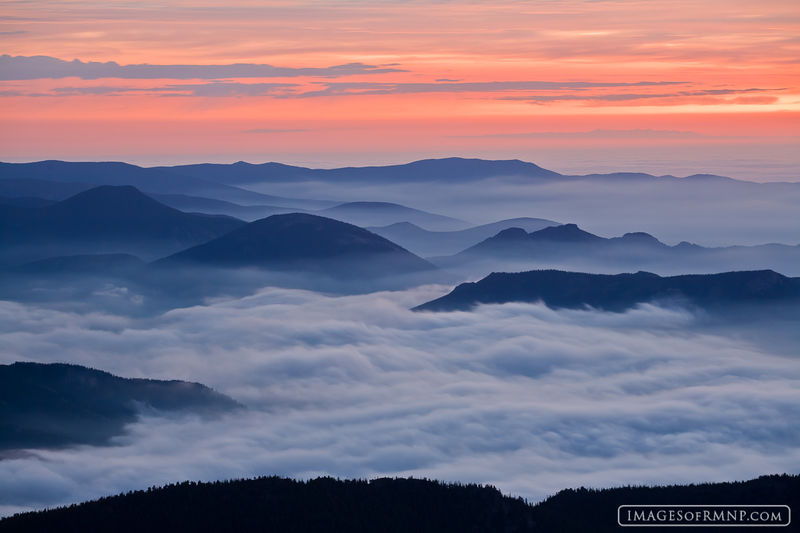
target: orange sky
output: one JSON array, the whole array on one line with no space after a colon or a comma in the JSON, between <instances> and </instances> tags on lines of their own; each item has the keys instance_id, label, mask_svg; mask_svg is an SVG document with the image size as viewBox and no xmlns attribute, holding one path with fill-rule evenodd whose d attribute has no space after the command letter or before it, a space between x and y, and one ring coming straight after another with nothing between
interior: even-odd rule
<instances>
[{"instance_id":1,"label":"orange sky","mask_svg":"<svg viewBox=\"0 0 800 533\"><path fill-rule=\"evenodd\" d=\"M46 159L119 159L146 164L198 161L274 160L315 166L399 162L425 157L454 155L528 159L561 171L582 171L579 163L632 169L630 159L662 161L655 170L682 170L692 157L698 171L715 171L730 155L748 162L738 176L753 179L798 179L800 126L800 4L796 1L659 1L407 2L365 1L334 2L178 1L58 1L0 2L0 160L12 161ZM736 174L737 167L728 161L727 175ZM757 161L773 165L759 172Z\"/></svg>"}]
</instances>

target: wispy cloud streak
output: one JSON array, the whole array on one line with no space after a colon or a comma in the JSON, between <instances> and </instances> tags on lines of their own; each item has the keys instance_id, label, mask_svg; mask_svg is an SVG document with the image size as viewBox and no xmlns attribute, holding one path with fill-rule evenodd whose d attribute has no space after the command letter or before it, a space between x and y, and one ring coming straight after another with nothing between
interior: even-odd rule
<instances>
[{"instance_id":1,"label":"wispy cloud streak","mask_svg":"<svg viewBox=\"0 0 800 533\"><path fill-rule=\"evenodd\" d=\"M242 63L213 65L170 65L148 64L122 65L115 62L85 62L77 59L70 61L48 56L12 56L5 54L0 57L0 81L19 80L54 79L73 77L88 80L107 78L132 79L208 79L231 78L274 78L310 76L335 78L356 75L402 72L400 69L375 66L357 62L320 68L303 68L281 67L265 64Z\"/></svg>"}]
</instances>

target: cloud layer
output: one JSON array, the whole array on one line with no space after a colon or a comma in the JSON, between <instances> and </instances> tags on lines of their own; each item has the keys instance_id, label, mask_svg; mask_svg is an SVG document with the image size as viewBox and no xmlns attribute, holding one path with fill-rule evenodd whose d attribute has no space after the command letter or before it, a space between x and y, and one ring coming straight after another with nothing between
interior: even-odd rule
<instances>
[{"instance_id":1,"label":"cloud layer","mask_svg":"<svg viewBox=\"0 0 800 533\"><path fill-rule=\"evenodd\" d=\"M267 64L242 63L211 65L171 65L149 64L121 65L114 61L104 62L74 60L68 61L48 56L13 56L4 53L0 58L0 81L19 80L54 79L73 77L88 80L107 78L132 79L207 79L230 78L263 78L313 76L334 78L346 76L398 72L403 71L395 68L383 68L356 62L328 67L314 68L278 67Z\"/></svg>"},{"instance_id":2,"label":"cloud layer","mask_svg":"<svg viewBox=\"0 0 800 533\"><path fill-rule=\"evenodd\" d=\"M441 294L446 288L433 286L402 292L336 297L295 290L266 289L251 297L172 311L154 318L130 318L96 311L83 314L0 302L0 341L4 347L2 360L71 361L130 377L179 378L203 382L249 405L248 412L217 421L144 419L111 447L39 452L0 462L0 513L55 505L170 481L275 474L303 477L325 474L352 477L398 474L493 483L505 491L536 500L567 486L739 479L772 472L797 471L800 467L797 391L800 375L788 333L797 323L773 324L766 341L754 333L765 324L735 328L681 311L645 306L624 314L550 310L538 305L485 306L474 313L411 313L407 308Z\"/></svg>"}]
</instances>

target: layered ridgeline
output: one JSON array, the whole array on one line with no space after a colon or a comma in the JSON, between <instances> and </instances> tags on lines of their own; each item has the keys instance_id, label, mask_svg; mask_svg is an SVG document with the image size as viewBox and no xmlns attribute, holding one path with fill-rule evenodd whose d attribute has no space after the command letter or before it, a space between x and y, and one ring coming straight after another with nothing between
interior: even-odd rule
<instances>
[{"instance_id":1,"label":"layered ridgeline","mask_svg":"<svg viewBox=\"0 0 800 533\"><path fill-rule=\"evenodd\" d=\"M611 275L592 274L551 270L541 270L516 273L493 273L477 282L460 284L449 294L416 307L415 311L440 311L467 310L479 304L498 304L512 302L542 302L551 308L576 308L589 307L612 311L622 311L641 303L654 302L686 304L709 308L725 308L732 305L783 303L800 303L800 278L789 278L770 270L733 272L705 275L687 275L663 277L647 272Z\"/></svg>"},{"instance_id":2,"label":"layered ridgeline","mask_svg":"<svg viewBox=\"0 0 800 533\"><path fill-rule=\"evenodd\" d=\"M241 407L237 402L198 383L144 379L125 379L102 371L70 364L45 364L17 362L9 365L0 365L0 459L4 450L55 447L79 444L106 444L110 438L123 433L125 425L135 422L141 413L195 413L215 415Z\"/></svg>"},{"instance_id":3,"label":"layered ridgeline","mask_svg":"<svg viewBox=\"0 0 800 533\"><path fill-rule=\"evenodd\" d=\"M359 225L379 226L407 221L429 230L454 229L426 226L420 218L412 220L395 209L395 219L387 202L404 202L411 198L424 198L425 209L448 205L448 215L463 218L491 219L500 213L519 216L535 213L566 219L579 219L609 234L626 232L627 221L635 220L638 225L673 241L693 236L697 228L703 228L702 238L708 242L754 244L773 241L795 243L798 229L792 208L800 201L800 183L756 183L700 174L682 178L634 173L595 174L584 176L565 176L519 160L491 161L476 159L448 158L388 166L332 169L313 169L273 163L251 164L241 162L229 165L208 164L147 168L117 162L79 163L53 161L13 164L0 162L0 197L57 200L97 185L131 185L171 206L186 210L230 215L249 220L285 212L313 212ZM320 211L364 197L364 191L375 191L376 186L381 188L370 211L361 209L356 220L343 208L340 213ZM742 206L747 206L750 222L742 222ZM445 255L459 250L443 250L430 255ZM681 216L675 217L674 205L681 205ZM308 198L309 193L329 199Z\"/></svg>"},{"instance_id":4,"label":"layered ridgeline","mask_svg":"<svg viewBox=\"0 0 800 533\"><path fill-rule=\"evenodd\" d=\"M417 182L437 182L454 183L480 180L497 176L513 176L542 179L562 177L557 173L540 167L534 164L517 160L502 160L496 161L453 157L449 158L421 160L405 164L381 166L353 167L330 169L313 169L276 163L251 164L242 161L231 165L213 164L186 165L153 169L163 172L240 186L261 183L275 183L308 181L340 183L360 183L383 184Z\"/></svg>"},{"instance_id":5,"label":"layered ridgeline","mask_svg":"<svg viewBox=\"0 0 800 533\"><path fill-rule=\"evenodd\" d=\"M449 484L422 479L384 478L369 481L323 478L301 481L272 477L208 483L188 482L124 494L68 507L18 515L0 521L0 532L58 531L63 532L106 531L125 532L156 531L318 532L398 532L553 533L618 532L617 507L626 504L668 504L697 505L746 503L750 505L787 505L796 510L800 504L800 475L773 475L742 482L656 487L631 487L597 490L587 489L565 490L536 505L504 495L492 486ZM720 528L693 528L693 531L716 531Z\"/></svg>"},{"instance_id":6,"label":"layered ridgeline","mask_svg":"<svg viewBox=\"0 0 800 533\"><path fill-rule=\"evenodd\" d=\"M450 231L430 231L410 222L401 222L379 227L366 228L418 254L425 256L440 256L448 254L454 254L494 236L500 231L511 228L521 228L529 232L540 230L558 224L550 220L537 218L521 217L522 218L508 219L471 227L466 229Z\"/></svg>"},{"instance_id":7,"label":"layered ridgeline","mask_svg":"<svg viewBox=\"0 0 800 533\"><path fill-rule=\"evenodd\" d=\"M235 268L254 267L271 270L320 272L333 277L382 276L435 269L433 265L386 239L357 226L328 218L300 213L273 216L250 223L221 237L178 253L156 262L155 265L164 268L187 266Z\"/></svg>"},{"instance_id":8,"label":"layered ridgeline","mask_svg":"<svg viewBox=\"0 0 800 533\"><path fill-rule=\"evenodd\" d=\"M379 226L402 222L406 222L423 226L429 229L447 231L463 229L469 225L467 222L442 215L435 214L393 203L383 202L349 202L317 212L320 215L336 219L360 226Z\"/></svg>"},{"instance_id":9,"label":"layered ridgeline","mask_svg":"<svg viewBox=\"0 0 800 533\"><path fill-rule=\"evenodd\" d=\"M627 233L619 237L604 238L581 229L575 224L563 224L531 231L518 227L510 227L454 255L430 258L434 263L445 268L466 269L471 272L494 270L508 271L547 267L583 270L656 270L660 272L717 272L721 270L741 270L776 269L794 274L800 266L800 245L771 244L751 246L705 247L684 241L674 246L667 245L648 233L640 232Z\"/></svg>"},{"instance_id":10,"label":"layered ridgeline","mask_svg":"<svg viewBox=\"0 0 800 533\"><path fill-rule=\"evenodd\" d=\"M180 172L169 172L156 168L145 168L121 162L70 162L49 160L29 163L0 163L0 190L5 196L16 195L19 187L25 187L25 182L29 183L25 196L40 196L52 199L64 199L63 192L70 190L72 194L100 185L129 185L147 193L191 195L252 205L256 204L281 205L290 199L261 194L257 192L225 184L217 180L186 175Z\"/></svg>"},{"instance_id":11,"label":"layered ridgeline","mask_svg":"<svg viewBox=\"0 0 800 533\"><path fill-rule=\"evenodd\" d=\"M127 253L153 259L213 239L245 224L240 220L224 216L186 213L163 205L130 186L101 186L80 193L65 200L38 208L30 208L0 205L0 260L8 263L30 261L54 256L93 253Z\"/></svg>"}]
</instances>

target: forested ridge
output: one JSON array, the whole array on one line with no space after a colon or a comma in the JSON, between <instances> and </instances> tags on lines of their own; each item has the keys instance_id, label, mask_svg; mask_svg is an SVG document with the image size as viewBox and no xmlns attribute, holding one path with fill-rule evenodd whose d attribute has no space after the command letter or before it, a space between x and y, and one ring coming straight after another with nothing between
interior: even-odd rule
<instances>
[{"instance_id":1,"label":"forested ridge","mask_svg":"<svg viewBox=\"0 0 800 533\"><path fill-rule=\"evenodd\" d=\"M627 487L608 489L566 489L534 506L520 498L505 496L494 487L471 484L445 483L423 479L385 478L368 481L321 478L303 481L274 477L212 482L186 482L131 492L61 508L17 515L0 521L0 532L51 531L70 532L109 531L120 532L193 531L368 532L500 532L537 531L550 532L617 531L616 510L620 504L785 504L795 509L800 505L800 475L773 475L742 482L656 487Z\"/></svg>"}]
</instances>

